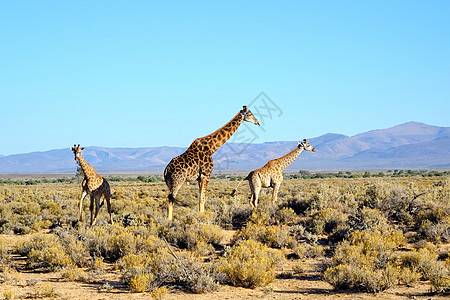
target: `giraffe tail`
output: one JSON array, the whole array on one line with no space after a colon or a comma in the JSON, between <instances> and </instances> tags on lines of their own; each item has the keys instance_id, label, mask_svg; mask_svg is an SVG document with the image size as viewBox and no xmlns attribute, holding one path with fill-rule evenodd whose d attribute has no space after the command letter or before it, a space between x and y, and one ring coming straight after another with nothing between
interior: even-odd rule
<instances>
[{"instance_id":1,"label":"giraffe tail","mask_svg":"<svg viewBox=\"0 0 450 300\"><path fill-rule=\"evenodd\" d=\"M235 196L236 193L238 188L241 184L243 181L248 180L249 180L250 176L251 173L249 174L237 184L235 188L230 195L233 196Z\"/></svg>"}]
</instances>

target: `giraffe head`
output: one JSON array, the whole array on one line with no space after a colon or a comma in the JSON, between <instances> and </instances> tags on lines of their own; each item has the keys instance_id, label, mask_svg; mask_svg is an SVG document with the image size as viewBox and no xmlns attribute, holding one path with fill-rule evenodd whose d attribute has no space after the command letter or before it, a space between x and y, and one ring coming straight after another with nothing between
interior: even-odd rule
<instances>
[{"instance_id":1,"label":"giraffe head","mask_svg":"<svg viewBox=\"0 0 450 300\"><path fill-rule=\"evenodd\" d=\"M79 160L81 156L81 151L85 149L84 147L80 147L79 143L78 146L74 145L74 146L70 148L73 152L75 156L74 160L75 159L76 161L80 161Z\"/></svg>"},{"instance_id":2,"label":"giraffe head","mask_svg":"<svg viewBox=\"0 0 450 300\"><path fill-rule=\"evenodd\" d=\"M256 125L260 125L259 121L256 118L253 114L247 107L248 106L243 106L243 108L240 113L243 117L243 120L249 122L250 122Z\"/></svg>"},{"instance_id":3,"label":"giraffe head","mask_svg":"<svg viewBox=\"0 0 450 300\"><path fill-rule=\"evenodd\" d=\"M302 140L304 141L297 143L299 144L298 147L303 147L304 150L306 150L310 151L315 152L316 150L313 146L308 143L306 139Z\"/></svg>"}]
</instances>

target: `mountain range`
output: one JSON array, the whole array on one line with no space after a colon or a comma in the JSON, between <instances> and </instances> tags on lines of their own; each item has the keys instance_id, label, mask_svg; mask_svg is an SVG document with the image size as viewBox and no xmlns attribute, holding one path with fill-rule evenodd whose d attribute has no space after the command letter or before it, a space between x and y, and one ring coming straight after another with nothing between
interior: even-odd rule
<instances>
[{"instance_id":1,"label":"mountain range","mask_svg":"<svg viewBox=\"0 0 450 300\"><path fill-rule=\"evenodd\" d=\"M416 122L410 122L389 128L374 130L352 136L331 133L307 140L316 148L317 152L304 151L295 162L285 170L290 171L306 170L315 171L340 171L406 169L450 169L450 127L439 127ZM100 173L162 173L165 167L172 159L185 151L188 147L164 147L125 148L86 147L83 153L86 160ZM280 157L292 150L297 145L297 141L279 141L255 144L237 143L225 143L213 156L215 173L228 173L251 170L261 167L269 160ZM40 152L0 156L0 173L76 173L76 167L73 154L68 148Z\"/></svg>"}]
</instances>

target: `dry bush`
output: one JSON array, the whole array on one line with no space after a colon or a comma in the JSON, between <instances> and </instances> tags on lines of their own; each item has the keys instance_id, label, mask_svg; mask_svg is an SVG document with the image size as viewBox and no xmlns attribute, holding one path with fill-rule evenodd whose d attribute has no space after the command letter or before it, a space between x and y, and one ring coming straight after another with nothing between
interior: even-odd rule
<instances>
[{"instance_id":1,"label":"dry bush","mask_svg":"<svg viewBox=\"0 0 450 300\"><path fill-rule=\"evenodd\" d=\"M403 266L419 274L423 280L430 280L434 291L438 293L446 294L450 294L450 269L447 263L442 261L438 261L438 255L436 248L433 244L428 243L424 248L417 249L403 255L401 258Z\"/></svg>"},{"instance_id":2,"label":"dry bush","mask_svg":"<svg viewBox=\"0 0 450 300\"><path fill-rule=\"evenodd\" d=\"M250 240L257 241L270 247L277 248L287 247L292 248L296 245L296 243L292 236L289 235L287 231L280 227L275 225L265 226L261 224L247 223L244 228L243 228L236 233L233 243L238 243L242 241Z\"/></svg>"},{"instance_id":3,"label":"dry bush","mask_svg":"<svg viewBox=\"0 0 450 300\"><path fill-rule=\"evenodd\" d=\"M0 272L2 272L11 264L10 259L10 254L7 247L7 243L2 239L0 239Z\"/></svg>"},{"instance_id":4,"label":"dry bush","mask_svg":"<svg viewBox=\"0 0 450 300\"><path fill-rule=\"evenodd\" d=\"M88 274L82 269L76 266L72 265L62 269L61 274L61 278L66 279L70 281L74 281L87 282L88 280Z\"/></svg>"},{"instance_id":5,"label":"dry bush","mask_svg":"<svg viewBox=\"0 0 450 300\"><path fill-rule=\"evenodd\" d=\"M225 274L227 281L233 285L251 288L255 288L259 286L263 286L273 281L275 277L275 268L285 257L279 252L252 240L247 240L235 246L226 254L226 258L219 263L218 271Z\"/></svg>"},{"instance_id":6,"label":"dry bush","mask_svg":"<svg viewBox=\"0 0 450 300\"><path fill-rule=\"evenodd\" d=\"M144 291L152 291L163 285L171 285L176 286L194 293L206 293L217 289L218 284L214 278L212 270L203 264L196 258L188 252L180 252L176 254L167 248L162 248L154 253L148 253L143 257L130 255L123 258L120 267L124 269L122 280L126 285L135 290Z\"/></svg>"},{"instance_id":7,"label":"dry bush","mask_svg":"<svg viewBox=\"0 0 450 300\"><path fill-rule=\"evenodd\" d=\"M173 244L182 249L190 249L188 250L198 249L198 244L201 243L201 245L207 244L213 246L218 246L223 238L223 234L219 226L211 223L214 221L214 214L209 213L201 214L197 212L174 221L172 225L168 227L164 234L168 241Z\"/></svg>"},{"instance_id":8,"label":"dry bush","mask_svg":"<svg viewBox=\"0 0 450 300\"><path fill-rule=\"evenodd\" d=\"M73 230L64 230L59 228L54 231L54 233L59 239L59 241L65 250L65 251L72 261L79 267L85 267L89 265L90 258L91 258L87 247L87 243L81 240L77 234L77 232Z\"/></svg>"},{"instance_id":9,"label":"dry bush","mask_svg":"<svg viewBox=\"0 0 450 300\"><path fill-rule=\"evenodd\" d=\"M337 289L349 289L363 290L369 292L379 292L389 288L398 282L399 273L399 269L395 262L394 250L405 243L404 235L399 231L391 233L383 233L378 231L372 232L366 232L356 231L351 234L348 241L344 241L339 244L332 259L332 265L324 272L324 279Z\"/></svg>"},{"instance_id":10,"label":"dry bush","mask_svg":"<svg viewBox=\"0 0 450 300\"><path fill-rule=\"evenodd\" d=\"M74 263L67 254L64 248L55 235L44 235L40 234L26 241L18 243L17 248L17 252L22 255L27 257L27 266L32 269L41 268L48 271L53 271L58 268L70 266Z\"/></svg>"},{"instance_id":11,"label":"dry bush","mask_svg":"<svg viewBox=\"0 0 450 300\"><path fill-rule=\"evenodd\" d=\"M417 271L421 274L423 280L428 280L434 277L441 277L445 271L445 267L444 263L438 261L438 254L435 250L428 248L421 248L417 250L414 249L410 252L403 255L401 259L404 266Z\"/></svg>"},{"instance_id":12,"label":"dry bush","mask_svg":"<svg viewBox=\"0 0 450 300\"><path fill-rule=\"evenodd\" d=\"M101 257L109 261L113 262L130 253L136 253L137 239L133 231L129 227L125 228L115 224L112 226L108 225L102 226L95 226L85 229L80 229L78 234L83 242L86 246L89 252L91 257Z\"/></svg>"},{"instance_id":13,"label":"dry bush","mask_svg":"<svg viewBox=\"0 0 450 300\"><path fill-rule=\"evenodd\" d=\"M268 209L257 209L252 213L244 227L237 231L234 238L233 243L238 243L247 240L253 240L264 244L270 247L277 248L288 247L293 248L297 243L289 233L290 232L277 225L268 225L277 221L270 217L273 206Z\"/></svg>"}]
</instances>

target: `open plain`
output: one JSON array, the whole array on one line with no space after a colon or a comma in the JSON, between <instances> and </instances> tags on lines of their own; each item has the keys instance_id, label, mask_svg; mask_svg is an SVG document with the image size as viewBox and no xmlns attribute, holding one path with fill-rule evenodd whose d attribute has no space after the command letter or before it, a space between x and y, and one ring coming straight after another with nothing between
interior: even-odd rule
<instances>
[{"instance_id":1,"label":"open plain","mask_svg":"<svg viewBox=\"0 0 450 300\"><path fill-rule=\"evenodd\" d=\"M232 176L216 176L209 184L205 214L199 214L197 204L198 184L187 184L181 190L174 208L174 222L166 221L167 189L159 176L140 176L139 180L116 177L107 178L111 186L114 225L107 224L106 204L100 211L97 225L89 227L89 201L85 201L83 212L84 222L78 221L78 203L82 183L75 178L61 180L15 179L0 184L0 297L11 299L55 298L62 299L280 299L445 299L450 291L450 181L448 175L383 173L352 174L348 172L335 176L313 176L287 175L282 183L277 203L271 204L271 189L263 190L258 209L252 211L249 202L250 189L244 181L235 196L230 195L240 179Z\"/></svg>"}]
</instances>

